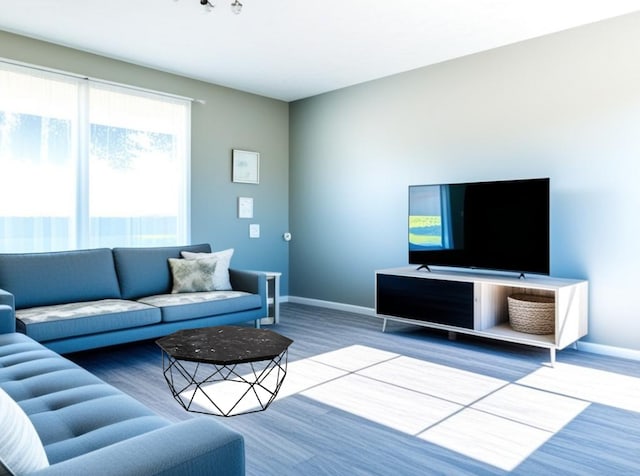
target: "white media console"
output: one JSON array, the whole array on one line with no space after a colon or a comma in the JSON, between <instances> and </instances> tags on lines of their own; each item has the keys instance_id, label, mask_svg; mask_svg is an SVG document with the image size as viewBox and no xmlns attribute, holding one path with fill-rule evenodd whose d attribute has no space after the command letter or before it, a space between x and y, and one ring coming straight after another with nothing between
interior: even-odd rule
<instances>
[{"instance_id":1,"label":"white media console","mask_svg":"<svg viewBox=\"0 0 640 476\"><path fill-rule=\"evenodd\" d=\"M413 266L376 271L376 315L383 319L383 333L386 329L387 321L392 320L449 331L452 338L457 333L462 333L550 349L551 366L555 363L556 350L564 349L588 333L588 281L532 275L521 278L491 273L451 270L418 270ZM520 293L550 296L555 299L555 326L553 334L539 335L514 331L509 324L507 296Z\"/></svg>"}]
</instances>

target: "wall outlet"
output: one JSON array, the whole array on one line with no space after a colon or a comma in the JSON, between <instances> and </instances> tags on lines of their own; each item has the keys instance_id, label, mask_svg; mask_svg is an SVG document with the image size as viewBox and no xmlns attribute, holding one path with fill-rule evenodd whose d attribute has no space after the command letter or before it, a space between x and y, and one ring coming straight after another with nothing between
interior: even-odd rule
<instances>
[{"instance_id":1,"label":"wall outlet","mask_svg":"<svg viewBox=\"0 0 640 476\"><path fill-rule=\"evenodd\" d=\"M259 238L260 236L260 225L258 224L250 224L249 227L249 237L252 238Z\"/></svg>"}]
</instances>

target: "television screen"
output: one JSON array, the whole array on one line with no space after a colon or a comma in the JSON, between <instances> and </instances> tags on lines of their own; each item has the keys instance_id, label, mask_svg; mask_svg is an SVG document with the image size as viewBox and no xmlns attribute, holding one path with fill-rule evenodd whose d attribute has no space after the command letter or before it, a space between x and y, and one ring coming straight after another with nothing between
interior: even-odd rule
<instances>
[{"instance_id":1,"label":"television screen","mask_svg":"<svg viewBox=\"0 0 640 476\"><path fill-rule=\"evenodd\" d=\"M550 269L549 258L549 178L544 178L452 184L415 185L409 186L409 263L430 266L462 267L541 274L549 274Z\"/></svg>"}]
</instances>

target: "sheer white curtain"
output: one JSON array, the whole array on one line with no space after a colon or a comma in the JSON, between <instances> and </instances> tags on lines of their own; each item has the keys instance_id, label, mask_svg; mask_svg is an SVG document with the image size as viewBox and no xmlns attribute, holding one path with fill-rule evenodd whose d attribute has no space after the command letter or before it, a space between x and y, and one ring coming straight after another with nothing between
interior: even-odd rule
<instances>
[{"instance_id":1,"label":"sheer white curtain","mask_svg":"<svg viewBox=\"0 0 640 476\"><path fill-rule=\"evenodd\" d=\"M188 242L188 222L190 118L190 101L46 72L0 63L0 252L41 251L94 247L167 245Z\"/></svg>"},{"instance_id":2,"label":"sheer white curtain","mask_svg":"<svg viewBox=\"0 0 640 476\"><path fill-rule=\"evenodd\" d=\"M74 156L78 153L75 146L78 127L77 119L78 101L76 84L63 77L53 79L37 72L26 74L17 69L0 66L0 249L4 251L33 250L63 248L72 243L75 232L76 172Z\"/></svg>"},{"instance_id":3,"label":"sheer white curtain","mask_svg":"<svg viewBox=\"0 0 640 476\"><path fill-rule=\"evenodd\" d=\"M90 121L88 182L88 234L91 246L142 245L176 244L186 240L185 230L188 165L186 150L188 146L189 103L177 100L161 99L142 93L132 94L107 85L91 85L89 93L89 123Z\"/></svg>"}]
</instances>

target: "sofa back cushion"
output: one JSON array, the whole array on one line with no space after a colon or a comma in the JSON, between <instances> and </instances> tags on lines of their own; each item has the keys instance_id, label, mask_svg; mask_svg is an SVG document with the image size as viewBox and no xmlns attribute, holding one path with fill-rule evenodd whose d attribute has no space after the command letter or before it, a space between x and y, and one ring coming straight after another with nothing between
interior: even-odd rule
<instances>
[{"instance_id":1,"label":"sofa back cushion","mask_svg":"<svg viewBox=\"0 0 640 476\"><path fill-rule=\"evenodd\" d=\"M181 258L181 251L202 252L208 253L212 251L209 244L192 245L161 247L129 247L113 248L113 254L117 273L120 285L121 296L125 299L134 299L154 295L172 293L172 276L168 258Z\"/></svg>"},{"instance_id":2,"label":"sofa back cushion","mask_svg":"<svg viewBox=\"0 0 640 476\"><path fill-rule=\"evenodd\" d=\"M20 309L39 306L61 304L80 301L88 301L121 297L111 249L106 248L57 252L0 254L0 287L13 294L15 298L15 308Z\"/></svg>"}]
</instances>

